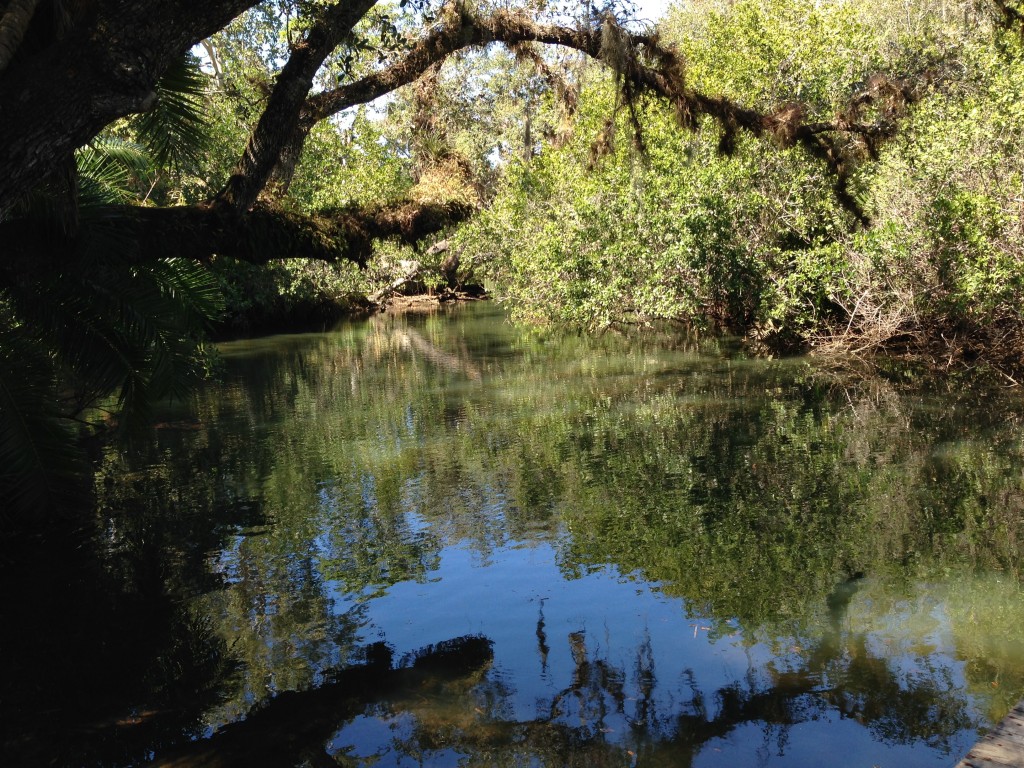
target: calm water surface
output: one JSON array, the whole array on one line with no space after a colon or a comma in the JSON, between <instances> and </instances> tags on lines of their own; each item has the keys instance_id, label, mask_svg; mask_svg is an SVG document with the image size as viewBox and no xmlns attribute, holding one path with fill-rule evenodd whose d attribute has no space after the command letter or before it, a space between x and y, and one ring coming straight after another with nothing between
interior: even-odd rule
<instances>
[{"instance_id":1,"label":"calm water surface","mask_svg":"<svg viewBox=\"0 0 1024 768\"><path fill-rule=\"evenodd\" d=\"M124 765L181 758L177 765L950 766L1024 694L1024 604L1020 582L1024 511L1024 457L1018 400L987 391L933 391L830 372L805 360L753 361L723 347L644 337L539 335L513 327L491 306L426 317L380 317L333 332L222 344L222 380L160 417L152 436L128 451L108 449L96 479L97 529L57 564L15 586L30 597L14 609L17 663L6 662L8 753L29 764Z\"/></svg>"}]
</instances>

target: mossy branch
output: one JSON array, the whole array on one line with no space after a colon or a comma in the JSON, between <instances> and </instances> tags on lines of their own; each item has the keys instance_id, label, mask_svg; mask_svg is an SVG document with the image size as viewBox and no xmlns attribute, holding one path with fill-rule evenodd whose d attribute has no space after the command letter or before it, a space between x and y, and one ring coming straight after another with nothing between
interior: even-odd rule
<instances>
[{"instance_id":1,"label":"mossy branch","mask_svg":"<svg viewBox=\"0 0 1024 768\"><path fill-rule=\"evenodd\" d=\"M89 226L117 231L120 242L120 257L130 262L143 263L161 259L182 258L205 262L216 254L255 264L298 257L330 261L351 261L363 266L372 253L373 241L392 237L410 245L466 219L475 209L461 203L437 204L402 201L379 206L330 210L310 216L262 204L245 213L223 204L158 208L135 206L112 206L93 213ZM6 244L4 271L18 276L60 267L61 261L78 257L74 241L56 241L52 235L44 235L41 228L16 221L0 225L0 236ZM47 259L39 259L39 253L51 254Z\"/></svg>"},{"instance_id":2,"label":"mossy branch","mask_svg":"<svg viewBox=\"0 0 1024 768\"><path fill-rule=\"evenodd\" d=\"M879 145L897 133L898 118L934 80L934 72L923 72L903 79L877 74L839 110L833 120L809 122L807 106L790 101L763 112L720 96L710 95L688 87L683 57L653 34L640 34L627 31L610 15L598 26L579 28L539 23L522 11L497 11L482 17L458 2L447 7L439 22L415 44L400 61L357 81L309 97L303 105L299 120L300 130L307 133L315 123L352 106L367 103L412 82L450 56L467 48L503 43L513 48L531 43L572 48L600 61L615 72L623 98L620 103L629 109L638 140L641 127L633 104L641 94L648 93L672 103L680 126L694 131L704 117L713 119L721 128L720 150L730 152L740 131L770 140L783 147L800 146L824 162L835 177L835 191L840 203L864 224L868 218L849 189L851 171L862 157L876 158ZM878 118L873 121L861 119L868 105L877 107Z\"/></svg>"}]
</instances>

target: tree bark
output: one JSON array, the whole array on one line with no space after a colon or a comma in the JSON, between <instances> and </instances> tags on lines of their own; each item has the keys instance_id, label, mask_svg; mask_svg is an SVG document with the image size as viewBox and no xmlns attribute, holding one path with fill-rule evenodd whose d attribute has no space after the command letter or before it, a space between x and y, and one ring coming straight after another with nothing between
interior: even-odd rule
<instances>
[{"instance_id":1,"label":"tree bark","mask_svg":"<svg viewBox=\"0 0 1024 768\"><path fill-rule=\"evenodd\" d=\"M116 256L136 264L162 259L177 258L206 261L216 254L255 264L298 257L330 261L348 260L364 266L376 240L392 237L411 244L469 217L473 209L458 205L421 205L410 201L390 205L328 211L316 216L306 216L262 205L243 212L222 204L162 208L133 206L113 206L93 214L83 226L116 228L121 245ZM64 260L76 258L74 240L32 222L16 220L0 224L0 239L5 245L6 258L0 269L14 276L58 270Z\"/></svg>"},{"instance_id":2,"label":"tree bark","mask_svg":"<svg viewBox=\"0 0 1024 768\"><path fill-rule=\"evenodd\" d=\"M0 72L6 69L16 53L27 30L39 0L11 0L0 20Z\"/></svg>"},{"instance_id":3,"label":"tree bark","mask_svg":"<svg viewBox=\"0 0 1024 768\"><path fill-rule=\"evenodd\" d=\"M267 183L283 149L296 132L302 107L311 88L315 75L326 59L374 4L377 0L352 0L329 7L310 29L305 38L294 46L288 61L278 76L266 107L250 137L244 153L219 198L242 212L252 207Z\"/></svg>"},{"instance_id":4,"label":"tree bark","mask_svg":"<svg viewBox=\"0 0 1024 768\"><path fill-rule=\"evenodd\" d=\"M159 3L119 0L97 0L94 9L69 30L65 37L27 57L18 57L0 76L0 220L13 204L80 146L117 118L146 109L153 101L155 83L168 66L201 39L218 30L242 11L256 4L255 0L207 0L199 4L185 0L165 0Z\"/></svg>"},{"instance_id":5,"label":"tree bark","mask_svg":"<svg viewBox=\"0 0 1024 768\"><path fill-rule=\"evenodd\" d=\"M307 138L314 123L303 120L300 113L300 118L292 133L280 151L277 162L274 166L266 188L264 196L270 199L280 199L286 195L294 178Z\"/></svg>"}]
</instances>

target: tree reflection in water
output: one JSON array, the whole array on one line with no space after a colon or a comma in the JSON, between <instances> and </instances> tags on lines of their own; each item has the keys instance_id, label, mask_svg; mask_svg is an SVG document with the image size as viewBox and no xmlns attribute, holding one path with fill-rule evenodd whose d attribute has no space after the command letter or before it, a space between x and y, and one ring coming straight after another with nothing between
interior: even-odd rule
<instances>
[{"instance_id":1,"label":"tree reflection in water","mask_svg":"<svg viewBox=\"0 0 1024 768\"><path fill-rule=\"evenodd\" d=\"M324 766L429 762L444 754L461 756L460 765L689 766L703 749L746 723L762 727L765 739L783 754L791 727L835 713L868 726L883 740L906 743L922 738L937 746L969 724L963 701L954 697L948 680L923 676L905 684L884 660L872 656L862 636L831 634L807 654L805 666L775 674L765 685L752 680L720 688L710 701L698 689L695 670L684 673L692 695L669 712L659 711L653 692L658 683L648 643L636 648L634 679L639 682L634 697L626 690L627 673L589 649L585 632L572 632L567 638L574 664L571 684L537 707L546 714L528 721L511 721L504 717L510 692L506 684L484 676L492 655L485 638L461 638L429 648L395 665L390 651L382 642L366 649L367 662L343 671L315 690L284 693L210 738L158 757L153 764L164 767L225 768L260 764ZM390 740L367 755L345 741L346 723L375 719L398 727ZM845 682L841 694L827 686L826 679L841 674Z\"/></svg>"},{"instance_id":2,"label":"tree reflection in water","mask_svg":"<svg viewBox=\"0 0 1024 768\"><path fill-rule=\"evenodd\" d=\"M378 704L366 714L391 724L397 734L370 755L345 742L345 727L332 739L338 765L370 764L373 759L410 766L448 752L461 755L460 765L619 766L623 765L690 766L701 751L745 724L757 725L779 753L783 755L791 728L824 717L851 718L871 729L883 742L908 744L922 739L935 748L948 750L950 739L972 725L963 696L958 696L953 682L941 670L907 679L871 651L864 635L841 630L837 624L796 663L761 680L753 672L744 684L729 684L706 698L697 684L698 670L687 669L683 677L691 697L676 701L671 711L660 711L654 690L659 685L649 641L636 647L632 676L588 647L586 632L573 632L567 636L574 667L570 684L536 707L543 715L524 722L507 719L509 684L489 678L461 696L429 697L416 689ZM543 659L548 641L539 620L538 652ZM831 687L829 679L842 679L842 688Z\"/></svg>"},{"instance_id":3,"label":"tree reflection in water","mask_svg":"<svg viewBox=\"0 0 1024 768\"><path fill-rule=\"evenodd\" d=\"M81 538L51 536L34 547L13 542L0 558L8 598L0 608L2 764L130 765L214 732L237 733L233 721L260 722L268 734L285 702L294 702L311 728L302 744L280 740L296 763L355 765L456 761L469 765L686 765L755 746L767 755L794 755L803 732L830 739L825 723L864 727L881 744L924 746L923 762L950 762L957 744L1024 695L1024 650L1012 643L1024 619L1020 582L1024 447L1010 404L909 392L879 379L847 381L804 363L743 361L713 348L662 347L645 340L564 336L555 343L514 330L496 318L461 315L450 321L383 318L336 333L226 345L224 380L173 411L129 457L108 447L96 477L93 525ZM431 684L387 685L373 695L320 707L334 677L378 639L405 649L472 631L494 640L495 661ZM708 634L687 648L652 624L646 637L625 610L603 637L565 606L594 572L610 574L601 591L623 579L657 597L680 626L690 619ZM475 589L468 626L450 627L443 611L430 614L436 637L401 636L402 628L461 588ZM482 584L499 570L518 585L541 559L543 584L517 603ZM514 640L485 624L492 619L519 622ZM722 652L738 657L741 669L715 670ZM380 669L386 678L415 680L398 665ZM904 620L923 624L901 635L890 627ZM375 614L385 602L394 621L390 627Z\"/></svg>"}]
</instances>

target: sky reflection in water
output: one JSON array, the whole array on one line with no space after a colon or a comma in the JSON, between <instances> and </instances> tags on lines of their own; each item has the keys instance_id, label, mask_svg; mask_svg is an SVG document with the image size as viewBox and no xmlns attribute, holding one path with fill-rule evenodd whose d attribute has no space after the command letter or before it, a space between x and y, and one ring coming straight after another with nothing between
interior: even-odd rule
<instances>
[{"instance_id":1,"label":"sky reflection in water","mask_svg":"<svg viewBox=\"0 0 1024 768\"><path fill-rule=\"evenodd\" d=\"M390 645L395 660L455 637L482 636L493 643L493 659L481 667L389 689L352 708L306 715L326 720L313 742L294 753L294 764L391 765L951 765L1024 691L1018 533L1024 505L1017 403L981 393L961 397L829 373L805 361L747 361L725 346L611 336L537 335L511 327L495 309L486 306L431 318L378 318L334 332L225 344L224 380L166 418L143 457L127 464L112 454L100 474L101 512L118 532L160 512L151 500L173 493L175 514L220 520L218 546L203 551L204 578L186 568L194 539L166 530L160 542L167 588L181 589L241 670L218 682L221 702L204 710L196 735L208 735L284 691L313 689L334 679L333 670L363 659L376 641ZM219 587L196 586L212 573Z\"/></svg>"}]
</instances>

